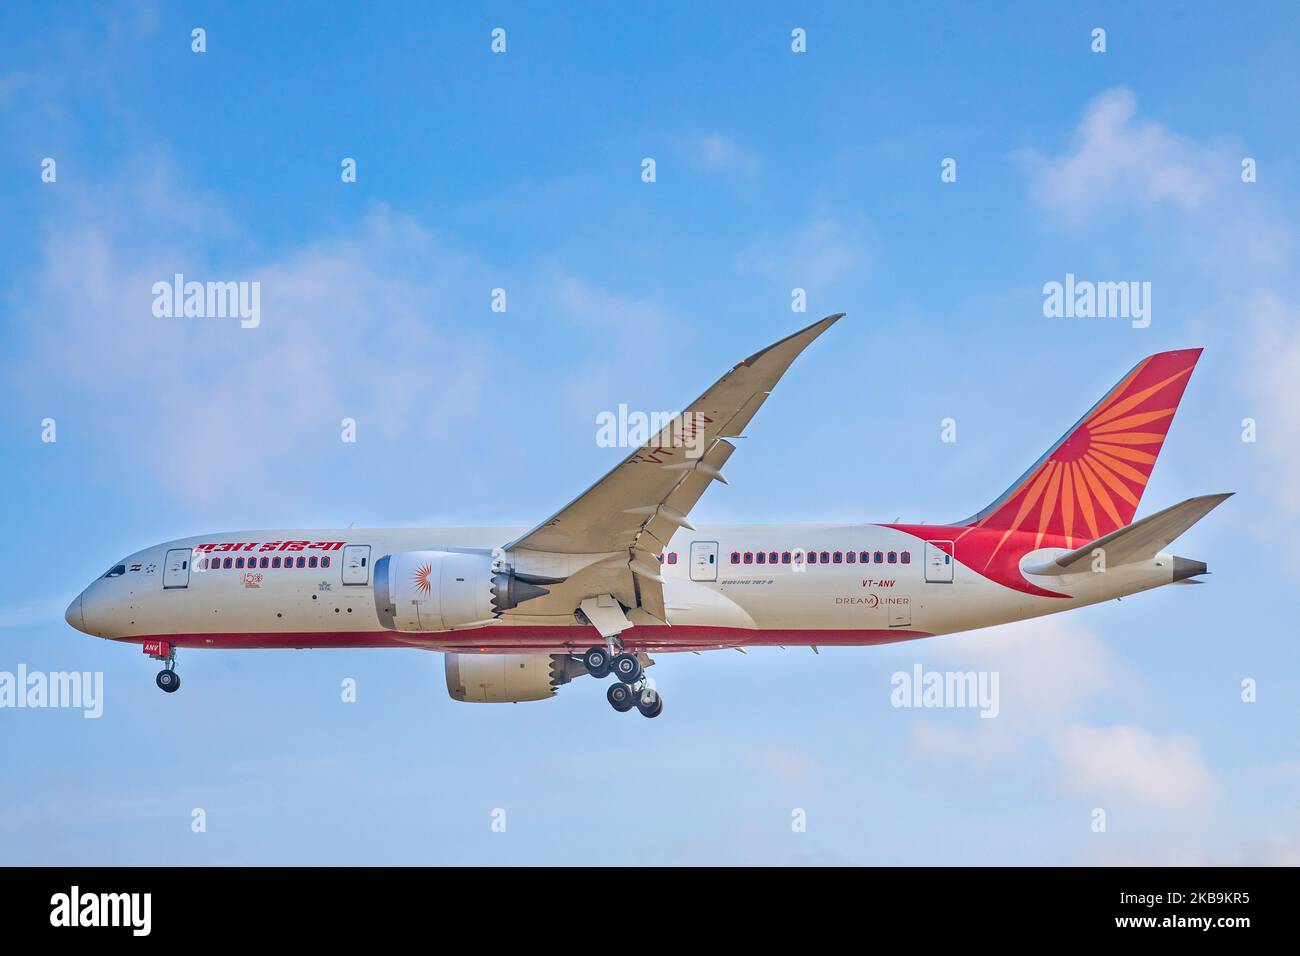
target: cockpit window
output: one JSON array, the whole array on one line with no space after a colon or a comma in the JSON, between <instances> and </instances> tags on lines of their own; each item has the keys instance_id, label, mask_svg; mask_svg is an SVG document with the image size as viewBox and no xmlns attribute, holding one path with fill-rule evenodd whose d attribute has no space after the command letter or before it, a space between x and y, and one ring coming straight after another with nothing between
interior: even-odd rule
<instances>
[{"instance_id":1,"label":"cockpit window","mask_svg":"<svg viewBox=\"0 0 1300 956\"><path fill-rule=\"evenodd\" d=\"M119 564L110 569L104 576L104 578L112 578L124 575L126 572L126 566L123 564Z\"/></svg>"}]
</instances>

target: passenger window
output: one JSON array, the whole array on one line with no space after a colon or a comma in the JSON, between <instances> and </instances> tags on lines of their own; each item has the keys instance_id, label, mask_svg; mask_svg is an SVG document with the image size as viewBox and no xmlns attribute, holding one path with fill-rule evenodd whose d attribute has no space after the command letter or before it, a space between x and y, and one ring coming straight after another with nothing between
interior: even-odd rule
<instances>
[{"instance_id":1,"label":"passenger window","mask_svg":"<svg viewBox=\"0 0 1300 956\"><path fill-rule=\"evenodd\" d=\"M308 562L308 566L315 569L318 565L318 558L315 556L311 556Z\"/></svg>"},{"instance_id":2,"label":"passenger window","mask_svg":"<svg viewBox=\"0 0 1300 956\"><path fill-rule=\"evenodd\" d=\"M884 559L884 555L882 551L875 551L873 557L874 563L882 563Z\"/></svg>"},{"instance_id":3,"label":"passenger window","mask_svg":"<svg viewBox=\"0 0 1300 956\"><path fill-rule=\"evenodd\" d=\"M676 565L678 556L676 552L670 552L668 555L668 565Z\"/></svg>"},{"instance_id":4,"label":"passenger window","mask_svg":"<svg viewBox=\"0 0 1300 956\"><path fill-rule=\"evenodd\" d=\"M829 552L823 550L820 554L820 563L829 563Z\"/></svg>"},{"instance_id":5,"label":"passenger window","mask_svg":"<svg viewBox=\"0 0 1300 956\"><path fill-rule=\"evenodd\" d=\"M817 552L811 550L807 552L807 556L806 563L811 564L817 564Z\"/></svg>"},{"instance_id":6,"label":"passenger window","mask_svg":"<svg viewBox=\"0 0 1300 956\"><path fill-rule=\"evenodd\" d=\"M891 550L888 554L888 563L892 564L897 563L897 552Z\"/></svg>"},{"instance_id":7,"label":"passenger window","mask_svg":"<svg viewBox=\"0 0 1300 956\"><path fill-rule=\"evenodd\" d=\"M746 564L753 564L753 552L744 552L743 563Z\"/></svg>"},{"instance_id":8,"label":"passenger window","mask_svg":"<svg viewBox=\"0 0 1300 956\"><path fill-rule=\"evenodd\" d=\"M301 568L305 567L305 558L300 556L296 560L296 567Z\"/></svg>"},{"instance_id":9,"label":"passenger window","mask_svg":"<svg viewBox=\"0 0 1300 956\"><path fill-rule=\"evenodd\" d=\"M233 562L231 558L225 558L222 563L223 569L228 569L232 568Z\"/></svg>"},{"instance_id":10,"label":"passenger window","mask_svg":"<svg viewBox=\"0 0 1300 956\"><path fill-rule=\"evenodd\" d=\"M851 551L850 551L845 554L846 559L846 563L853 564L856 560L856 553Z\"/></svg>"},{"instance_id":11,"label":"passenger window","mask_svg":"<svg viewBox=\"0 0 1300 956\"><path fill-rule=\"evenodd\" d=\"M245 560L243 557L240 557L235 560L235 568L240 569L244 568Z\"/></svg>"},{"instance_id":12,"label":"passenger window","mask_svg":"<svg viewBox=\"0 0 1300 956\"><path fill-rule=\"evenodd\" d=\"M321 568L328 568L330 565L330 560L331 560L329 556L323 556L321 559Z\"/></svg>"},{"instance_id":13,"label":"passenger window","mask_svg":"<svg viewBox=\"0 0 1300 956\"><path fill-rule=\"evenodd\" d=\"M260 558L259 564L260 568L264 569L268 568L269 564L269 559L264 556Z\"/></svg>"},{"instance_id":14,"label":"passenger window","mask_svg":"<svg viewBox=\"0 0 1300 956\"><path fill-rule=\"evenodd\" d=\"M740 553L736 551L731 552L730 560L732 564L736 564L740 562Z\"/></svg>"},{"instance_id":15,"label":"passenger window","mask_svg":"<svg viewBox=\"0 0 1300 956\"><path fill-rule=\"evenodd\" d=\"M756 564L766 564L766 553L759 551L756 556Z\"/></svg>"},{"instance_id":16,"label":"passenger window","mask_svg":"<svg viewBox=\"0 0 1300 956\"><path fill-rule=\"evenodd\" d=\"M837 551L833 553L833 563L837 564L842 563L843 559L843 555L841 551Z\"/></svg>"},{"instance_id":17,"label":"passenger window","mask_svg":"<svg viewBox=\"0 0 1300 956\"><path fill-rule=\"evenodd\" d=\"M281 566L281 559L278 555L272 559L271 565L273 569L279 569Z\"/></svg>"},{"instance_id":18,"label":"passenger window","mask_svg":"<svg viewBox=\"0 0 1300 956\"><path fill-rule=\"evenodd\" d=\"M870 563L870 553L866 551L862 551L860 554L860 562L864 564Z\"/></svg>"},{"instance_id":19,"label":"passenger window","mask_svg":"<svg viewBox=\"0 0 1300 956\"><path fill-rule=\"evenodd\" d=\"M791 552L787 551L783 551L781 555L781 563L787 565L791 563Z\"/></svg>"},{"instance_id":20,"label":"passenger window","mask_svg":"<svg viewBox=\"0 0 1300 956\"><path fill-rule=\"evenodd\" d=\"M910 551L905 551L901 553L900 560L902 564L910 564Z\"/></svg>"}]
</instances>

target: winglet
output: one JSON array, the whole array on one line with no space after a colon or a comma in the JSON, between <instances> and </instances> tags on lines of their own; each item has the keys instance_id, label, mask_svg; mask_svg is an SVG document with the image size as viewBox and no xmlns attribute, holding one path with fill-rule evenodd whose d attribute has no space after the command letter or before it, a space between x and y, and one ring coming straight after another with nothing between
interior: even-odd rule
<instances>
[{"instance_id":1,"label":"winglet","mask_svg":"<svg viewBox=\"0 0 1300 956\"><path fill-rule=\"evenodd\" d=\"M765 354L787 343L797 339L803 338L796 350L796 355L846 314L837 313L819 320L800 330L795 332L740 361L737 366L751 365Z\"/></svg>"}]
</instances>

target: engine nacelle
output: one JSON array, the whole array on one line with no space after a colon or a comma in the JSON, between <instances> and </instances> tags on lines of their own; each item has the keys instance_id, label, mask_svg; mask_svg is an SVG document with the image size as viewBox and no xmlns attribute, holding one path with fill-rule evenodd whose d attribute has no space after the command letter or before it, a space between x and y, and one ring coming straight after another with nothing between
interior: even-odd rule
<instances>
[{"instance_id":1,"label":"engine nacelle","mask_svg":"<svg viewBox=\"0 0 1300 956\"><path fill-rule=\"evenodd\" d=\"M546 699L553 696L558 686L586 672L581 663L565 655L539 654L471 654L445 653L445 671L448 693L455 700L466 702L518 702Z\"/></svg>"},{"instance_id":2,"label":"engine nacelle","mask_svg":"<svg viewBox=\"0 0 1300 956\"><path fill-rule=\"evenodd\" d=\"M402 632L433 632L486 625L521 602L549 593L543 588L520 579L510 570L494 572L492 555L482 552L411 551L382 556L374 565L374 593L378 618L384 627Z\"/></svg>"}]
</instances>

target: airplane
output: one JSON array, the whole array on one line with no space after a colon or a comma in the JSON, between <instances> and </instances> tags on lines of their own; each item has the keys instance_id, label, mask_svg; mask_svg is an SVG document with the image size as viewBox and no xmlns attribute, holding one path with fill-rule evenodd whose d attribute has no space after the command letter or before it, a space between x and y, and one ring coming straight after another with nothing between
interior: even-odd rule
<instances>
[{"instance_id":1,"label":"airplane","mask_svg":"<svg viewBox=\"0 0 1300 956\"><path fill-rule=\"evenodd\" d=\"M1134 521L1139 502L1201 349L1166 351L1144 358L998 498L968 519L946 524L693 525L688 516L707 488L726 481L722 471L747 426L797 356L843 316L833 314L747 357L578 497L532 529L461 528L265 530L201 535L156 544L123 558L85 589L66 610L68 624L89 635L134 644L163 665L155 683L168 694L177 691L176 649L412 647L444 652L447 693L458 702L517 702L547 699L578 676L613 677L606 696L614 710L658 717L664 700L647 673L653 654L762 646L867 646L954 633L1078 608L1170 584L1200 583L1207 564L1166 553L1165 547L1231 495L1201 495Z\"/></svg>"}]
</instances>

